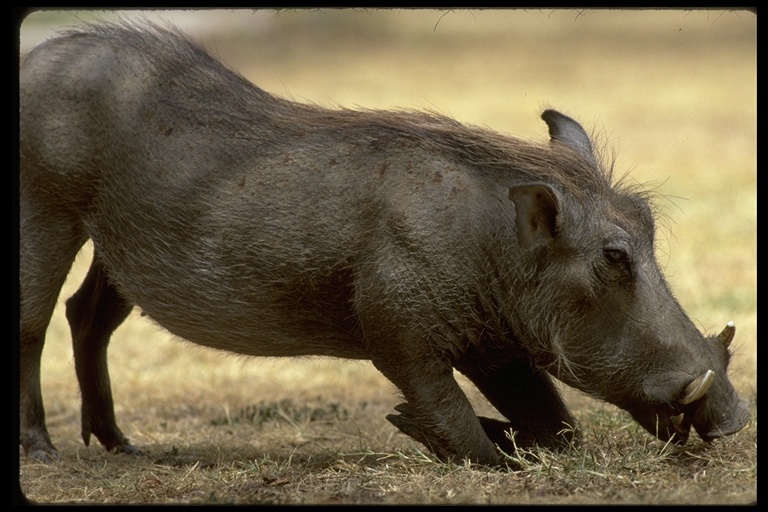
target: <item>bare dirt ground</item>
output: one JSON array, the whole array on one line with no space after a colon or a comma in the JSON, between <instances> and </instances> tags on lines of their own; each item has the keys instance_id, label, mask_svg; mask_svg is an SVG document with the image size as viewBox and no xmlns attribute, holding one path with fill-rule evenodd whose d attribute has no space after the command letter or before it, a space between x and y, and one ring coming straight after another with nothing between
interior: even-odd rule
<instances>
[{"instance_id":1,"label":"bare dirt ground","mask_svg":"<svg viewBox=\"0 0 768 512\"><path fill-rule=\"evenodd\" d=\"M748 503L756 500L756 15L746 11L655 11L493 10L425 11L402 10L254 11L131 11L120 16L170 20L202 42L212 53L268 92L325 106L432 109L463 121L531 139L545 139L547 130L537 115L546 107L561 109L597 132L619 169L655 191L662 216L657 255L679 300L702 330L715 333L730 319L738 326L731 380L753 409L753 420L743 432L710 446L693 441L683 449L666 446L639 430L625 413L565 388L566 398L586 432L584 445L565 455L539 454L539 460L512 474L438 463L383 419L399 401L395 390L370 364L314 358L298 360L247 359L210 351L173 338L135 312L117 332L110 347L110 366L118 420L124 431L147 455L137 458L105 453L95 440L85 448L79 434L79 399L68 329L61 305L78 288L90 261L89 245L77 259L50 326L43 361L43 390L50 432L63 461L47 466L19 457L19 483L24 496L37 503L616 503ZM59 28L97 19L114 19L116 12L34 12L20 26L21 55ZM480 412L488 406L467 386Z\"/></svg>"}]
</instances>

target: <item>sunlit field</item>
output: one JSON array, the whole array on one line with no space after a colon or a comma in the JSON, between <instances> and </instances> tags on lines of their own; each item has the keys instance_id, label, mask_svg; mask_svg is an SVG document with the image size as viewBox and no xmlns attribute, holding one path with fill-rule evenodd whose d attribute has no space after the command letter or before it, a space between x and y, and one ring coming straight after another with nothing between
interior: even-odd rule
<instances>
[{"instance_id":1,"label":"sunlit field","mask_svg":"<svg viewBox=\"0 0 768 512\"><path fill-rule=\"evenodd\" d=\"M316 358L282 360L239 357L199 347L172 337L135 310L111 340L109 360L118 424L145 457L107 454L94 438L86 448L80 436L80 400L63 302L77 290L91 261L90 243L78 255L49 328L42 369L42 382L49 432L63 460L48 466L19 457L20 487L28 499L43 503L320 503L324 504L457 503L673 503L748 503L756 500L756 300L756 16L748 11L390 10L123 12L121 17L172 21L202 43L211 53L267 91L291 99L329 107L426 109L522 138L546 141L546 124L538 117L544 108L555 108L577 119L597 136L605 161L653 191L658 211L657 257L679 302L702 331L716 334L731 319L737 328L730 378L754 415L745 430L707 446L694 435L685 447L668 446L643 432L625 412L564 387L566 399L584 430L584 443L565 454L543 453L516 473L439 463L421 445L402 434L384 418L400 400L396 389L368 363ZM20 24L21 56L60 29L99 19L114 20L117 12L34 12ZM479 394L460 378L480 414L493 414Z\"/></svg>"}]
</instances>

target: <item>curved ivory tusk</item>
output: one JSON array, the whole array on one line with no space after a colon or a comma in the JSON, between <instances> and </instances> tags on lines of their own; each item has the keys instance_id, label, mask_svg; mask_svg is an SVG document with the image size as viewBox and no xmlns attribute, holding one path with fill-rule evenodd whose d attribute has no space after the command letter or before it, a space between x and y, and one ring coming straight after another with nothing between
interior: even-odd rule
<instances>
[{"instance_id":1,"label":"curved ivory tusk","mask_svg":"<svg viewBox=\"0 0 768 512\"><path fill-rule=\"evenodd\" d=\"M679 401L683 405L687 405L703 397L712 383L714 376L714 372L711 370L706 370L708 371L696 379L687 386L684 392L684 397Z\"/></svg>"},{"instance_id":2,"label":"curved ivory tusk","mask_svg":"<svg viewBox=\"0 0 768 512\"><path fill-rule=\"evenodd\" d=\"M717 340L723 344L727 348L729 347L734 338L735 332L735 326L733 321L729 321L725 327L717 337Z\"/></svg>"},{"instance_id":3,"label":"curved ivory tusk","mask_svg":"<svg viewBox=\"0 0 768 512\"><path fill-rule=\"evenodd\" d=\"M669 418L675 428L675 429L680 430L683 421L684 415L682 412L681 414L673 416L670 416Z\"/></svg>"}]
</instances>

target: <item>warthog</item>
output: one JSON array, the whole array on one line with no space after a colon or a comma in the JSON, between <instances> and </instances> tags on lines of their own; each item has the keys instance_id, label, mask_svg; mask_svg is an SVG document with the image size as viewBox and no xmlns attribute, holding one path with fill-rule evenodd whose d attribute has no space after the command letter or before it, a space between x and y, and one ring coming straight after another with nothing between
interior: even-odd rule
<instances>
[{"instance_id":1,"label":"warthog","mask_svg":"<svg viewBox=\"0 0 768 512\"><path fill-rule=\"evenodd\" d=\"M496 465L513 446L506 434L514 430L516 445L558 448L575 440L575 423L554 385L553 378L629 411L645 429L664 440L686 441L691 425L705 441L739 431L750 417L727 377L732 324L718 336L702 336L671 294L654 256L654 220L647 193L613 178L595 155L588 135L576 121L551 109L542 114L552 140L539 144L468 126L436 114L419 112L331 110L271 96L221 64L176 29L119 23L90 26L67 32L38 46L27 56L20 73L20 443L28 455L45 461L59 457L46 429L40 386L40 360L46 329L62 285L78 250L90 238L96 254L83 285L66 303L82 400L82 435L87 445L92 433L109 451L138 452L116 424L107 366L107 345L112 332L135 306L174 335L202 345L253 356L317 355L368 360L400 389L405 400L387 420L444 459ZM479 418L454 378L454 368L468 377L505 419Z\"/></svg>"}]
</instances>

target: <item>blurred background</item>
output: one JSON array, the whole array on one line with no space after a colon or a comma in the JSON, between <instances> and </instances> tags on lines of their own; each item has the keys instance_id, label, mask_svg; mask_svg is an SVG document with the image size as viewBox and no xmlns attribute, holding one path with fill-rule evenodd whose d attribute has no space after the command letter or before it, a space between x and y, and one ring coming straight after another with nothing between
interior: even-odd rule
<instances>
[{"instance_id":1,"label":"blurred background","mask_svg":"<svg viewBox=\"0 0 768 512\"><path fill-rule=\"evenodd\" d=\"M745 397L756 397L756 14L741 10L346 10L42 11L29 14L19 26L21 55L61 29L99 20L142 19L178 25L213 54L265 90L284 97L329 107L409 108L434 110L465 122L530 139L543 140L548 136L539 112L548 107L559 109L595 132L609 160L614 157L617 173L628 174L654 191L660 212L657 255L680 302L702 331L717 332L731 319L738 326L732 368L734 384ZM265 392L294 396L301 393L384 401L386 408L398 402L391 387L369 364L310 359L297 362L243 360L178 343L135 312L116 334L109 353L118 409L134 410L159 388L173 401L213 400L225 404L261 399ZM44 356L43 383L52 431L59 422L76 431L79 406L68 329L60 307L52 322ZM60 303L76 291L90 261L88 246L76 262ZM141 432L125 432L141 444ZM568 400L583 400L575 394Z\"/></svg>"}]
</instances>

